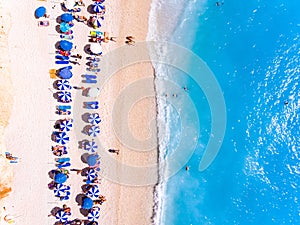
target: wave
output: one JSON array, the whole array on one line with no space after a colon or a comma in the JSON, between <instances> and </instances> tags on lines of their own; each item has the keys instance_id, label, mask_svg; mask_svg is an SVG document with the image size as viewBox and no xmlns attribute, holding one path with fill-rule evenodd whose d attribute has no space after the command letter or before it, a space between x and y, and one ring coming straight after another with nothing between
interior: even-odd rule
<instances>
[{"instance_id":1,"label":"wave","mask_svg":"<svg viewBox=\"0 0 300 225\"><path fill-rule=\"evenodd\" d=\"M193 17L204 11L207 0L196 0L191 2L183 0L160 0L156 1L152 1L149 17L149 28L147 36L147 41L156 41L165 42L169 41L176 42L187 47L193 44L196 30L199 25L197 21L193 21ZM168 106L166 98L162 98L161 96L166 96L167 91L163 81L166 79L172 80L172 71L167 66L157 63L153 60L152 63L155 73L155 86L157 109L158 150L159 174L158 182L154 189L154 203L152 220L154 224L161 224L164 217L164 198L166 191L167 182L163 178L163 173L165 176L167 169L165 166L165 160L169 153L167 148L170 148L172 121L174 117L172 107ZM159 45L155 51L150 53L150 58L152 59L163 59L166 51L163 46ZM189 22L189 35L187 36L184 30ZM181 42L183 39L187 41L186 43Z\"/></svg>"}]
</instances>

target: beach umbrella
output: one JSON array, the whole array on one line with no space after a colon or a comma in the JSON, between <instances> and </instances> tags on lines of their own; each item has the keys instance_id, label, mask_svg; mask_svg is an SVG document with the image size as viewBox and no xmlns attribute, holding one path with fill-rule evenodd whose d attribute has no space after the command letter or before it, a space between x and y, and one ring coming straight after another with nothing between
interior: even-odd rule
<instances>
[{"instance_id":1,"label":"beach umbrella","mask_svg":"<svg viewBox=\"0 0 300 225\"><path fill-rule=\"evenodd\" d=\"M92 124L92 125L96 125L100 123L101 121L100 117L98 113L93 113L91 114L90 114L88 118L88 122Z\"/></svg>"},{"instance_id":2,"label":"beach umbrella","mask_svg":"<svg viewBox=\"0 0 300 225\"><path fill-rule=\"evenodd\" d=\"M93 200L87 197L83 199L82 206L83 209L91 209L93 206Z\"/></svg>"},{"instance_id":3,"label":"beach umbrella","mask_svg":"<svg viewBox=\"0 0 300 225\"><path fill-rule=\"evenodd\" d=\"M60 41L60 46L62 50L66 51L70 51L72 49L73 45L73 43L65 40L61 40L63 41Z\"/></svg>"},{"instance_id":4,"label":"beach umbrella","mask_svg":"<svg viewBox=\"0 0 300 225\"><path fill-rule=\"evenodd\" d=\"M98 43L91 43L90 46L90 51L93 53L99 55L97 54L102 54L102 46Z\"/></svg>"},{"instance_id":5,"label":"beach umbrella","mask_svg":"<svg viewBox=\"0 0 300 225\"><path fill-rule=\"evenodd\" d=\"M54 177L54 181L59 184L61 184L65 182L66 182L67 178L67 176L65 174L61 173L57 173Z\"/></svg>"},{"instance_id":6,"label":"beach umbrella","mask_svg":"<svg viewBox=\"0 0 300 225\"><path fill-rule=\"evenodd\" d=\"M89 136L91 136L96 137L99 133L100 135L100 127L98 126L91 126L88 131Z\"/></svg>"},{"instance_id":7,"label":"beach umbrella","mask_svg":"<svg viewBox=\"0 0 300 225\"><path fill-rule=\"evenodd\" d=\"M74 18L72 14L68 13L65 13L61 15L61 20L65 22L69 22L73 20L74 20Z\"/></svg>"},{"instance_id":8,"label":"beach umbrella","mask_svg":"<svg viewBox=\"0 0 300 225\"><path fill-rule=\"evenodd\" d=\"M65 79L70 79L73 75L70 69L66 68L62 68L64 69L60 69L59 74L60 78Z\"/></svg>"},{"instance_id":9,"label":"beach umbrella","mask_svg":"<svg viewBox=\"0 0 300 225\"><path fill-rule=\"evenodd\" d=\"M105 7L105 6L98 2L95 2L93 5L93 10L95 13L99 13L106 8Z\"/></svg>"},{"instance_id":10,"label":"beach umbrella","mask_svg":"<svg viewBox=\"0 0 300 225\"><path fill-rule=\"evenodd\" d=\"M69 142L69 140L70 140L68 135L64 132L59 132L56 136L56 142L59 144L63 145Z\"/></svg>"},{"instance_id":11,"label":"beach umbrella","mask_svg":"<svg viewBox=\"0 0 300 225\"><path fill-rule=\"evenodd\" d=\"M42 6L40 7L39 7L35 10L35 14L37 18L43 17L46 13L46 8Z\"/></svg>"},{"instance_id":12,"label":"beach umbrella","mask_svg":"<svg viewBox=\"0 0 300 225\"><path fill-rule=\"evenodd\" d=\"M100 191L98 186L96 185L95 185L91 187L86 194L86 196L92 199L97 199L100 195Z\"/></svg>"},{"instance_id":13,"label":"beach umbrella","mask_svg":"<svg viewBox=\"0 0 300 225\"><path fill-rule=\"evenodd\" d=\"M68 90L72 89L72 86L71 86L69 81L65 79L61 79L63 80L58 80L57 83L57 87L58 89L63 91L64 90Z\"/></svg>"},{"instance_id":14,"label":"beach umbrella","mask_svg":"<svg viewBox=\"0 0 300 225\"><path fill-rule=\"evenodd\" d=\"M100 217L100 211L91 211L88 215L88 220L91 221L95 221L99 219Z\"/></svg>"},{"instance_id":15,"label":"beach umbrella","mask_svg":"<svg viewBox=\"0 0 300 225\"><path fill-rule=\"evenodd\" d=\"M61 131L70 131L73 125L72 122L74 121L70 120L63 120L60 124L59 126Z\"/></svg>"},{"instance_id":16,"label":"beach umbrella","mask_svg":"<svg viewBox=\"0 0 300 225\"><path fill-rule=\"evenodd\" d=\"M62 184L60 183L58 184L57 184L54 190L55 197L56 196L58 196L59 197L64 195L66 191L70 190L70 187Z\"/></svg>"},{"instance_id":17,"label":"beach umbrella","mask_svg":"<svg viewBox=\"0 0 300 225\"><path fill-rule=\"evenodd\" d=\"M98 155L89 155L87 158L87 164L90 166L95 166L97 162L98 158Z\"/></svg>"},{"instance_id":18,"label":"beach umbrella","mask_svg":"<svg viewBox=\"0 0 300 225\"><path fill-rule=\"evenodd\" d=\"M98 148L98 146L95 141L88 141L90 142L86 142L85 146L85 150L89 151L90 152L95 152Z\"/></svg>"},{"instance_id":19,"label":"beach umbrella","mask_svg":"<svg viewBox=\"0 0 300 225\"><path fill-rule=\"evenodd\" d=\"M98 97L99 93L100 93L100 89L98 88L89 88L88 91L87 96L89 97L93 97L94 98Z\"/></svg>"},{"instance_id":20,"label":"beach umbrella","mask_svg":"<svg viewBox=\"0 0 300 225\"><path fill-rule=\"evenodd\" d=\"M94 28L98 28L102 26L102 21L103 19L99 17L93 17L92 22Z\"/></svg>"},{"instance_id":21,"label":"beach umbrella","mask_svg":"<svg viewBox=\"0 0 300 225\"><path fill-rule=\"evenodd\" d=\"M92 169L89 169L86 175L87 179L91 181L95 179L97 176L97 174L95 170L91 168Z\"/></svg>"},{"instance_id":22,"label":"beach umbrella","mask_svg":"<svg viewBox=\"0 0 300 225\"><path fill-rule=\"evenodd\" d=\"M72 92L63 91L61 92L59 92L58 95L59 100L63 101L64 102L68 102L72 100L71 93Z\"/></svg>"},{"instance_id":23,"label":"beach umbrella","mask_svg":"<svg viewBox=\"0 0 300 225\"><path fill-rule=\"evenodd\" d=\"M65 0L64 5L66 9L70 10L74 8L76 3L76 1L74 0Z\"/></svg>"},{"instance_id":24,"label":"beach umbrella","mask_svg":"<svg viewBox=\"0 0 300 225\"><path fill-rule=\"evenodd\" d=\"M63 210L59 210L61 211L58 211L56 215L56 219L57 219L61 222L66 222L68 220L68 216Z\"/></svg>"},{"instance_id":25,"label":"beach umbrella","mask_svg":"<svg viewBox=\"0 0 300 225\"><path fill-rule=\"evenodd\" d=\"M66 33L64 32L68 32L71 28L71 26L67 23L63 22L60 24L60 28L61 32Z\"/></svg>"}]
</instances>

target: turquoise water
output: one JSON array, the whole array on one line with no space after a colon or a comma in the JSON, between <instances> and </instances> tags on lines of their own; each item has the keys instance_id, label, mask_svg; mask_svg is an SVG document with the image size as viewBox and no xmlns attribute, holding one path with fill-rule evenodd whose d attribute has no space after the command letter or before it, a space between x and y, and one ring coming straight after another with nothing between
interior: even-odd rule
<instances>
[{"instance_id":1,"label":"turquoise water","mask_svg":"<svg viewBox=\"0 0 300 225\"><path fill-rule=\"evenodd\" d=\"M225 137L218 155L209 168L202 172L198 170L199 163L210 135L211 112L204 94L196 83L180 72L171 70L161 75L173 80L180 86L189 88L184 94L192 99L197 109L200 124L196 150L188 162L189 170L182 169L168 180L162 184L161 214L159 220L161 224L171 225L238 224L248 225L300 224L299 186L300 182L300 140L299 117L300 96L299 89L300 65L300 5L298 0L275 0L271 1L263 0L244 1L226 0L223 5L216 6L214 1L202 1L197 0L188 2L175 31L172 34L171 41L185 46L202 58L214 73L223 91L227 114L227 125ZM167 112L161 112L167 109L168 101L160 103L160 115L167 115L164 119L168 124L166 129L170 132L167 141L161 141L161 156L166 159L176 147L181 130L178 112L172 109ZM185 103L181 102L181 114L188 114ZM166 86L164 91L169 94L173 93Z\"/></svg>"}]
</instances>

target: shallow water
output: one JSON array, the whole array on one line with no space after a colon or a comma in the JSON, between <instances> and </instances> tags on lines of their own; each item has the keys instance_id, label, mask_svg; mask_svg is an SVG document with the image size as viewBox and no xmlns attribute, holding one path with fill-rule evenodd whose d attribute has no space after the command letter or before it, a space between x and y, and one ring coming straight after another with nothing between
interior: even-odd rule
<instances>
[{"instance_id":1,"label":"shallow water","mask_svg":"<svg viewBox=\"0 0 300 225\"><path fill-rule=\"evenodd\" d=\"M185 74L173 69L156 66L159 105L160 147L161 160L166 159L176 150L182 133L180 115L189 115L190 111L182 100L181 95L187 95L194 103L197 109L200 126L195 128L200 132L196 140L197 146L192 156L186 164L189 168L188 172L183 168L160 186L161 197L158 220L160 224L180 225L189 224L300 224L299 190L298 192L300 168L299 159L300 148L299 115L300 96L299 91L300 53L300 27L299 4L297 0L283 1L283 0L240 2L229 0L217 7L213 1L190 1L185 7L175 29L164 35L160 29L158 36L187 47L204 60L215 75L223 92L226 106L227 122L225 137L218 155L209 168L202 172L197 169L210 136L211 122L211 111L205 95L196 83ZM172 95L176 90L162 84L162 79L172 80L180 87L188 87L188 91L179 92L175 99ZM175 100L181 106L171 107ZM169 4L166 0L159 4ZM195 137L190 137L193 142ZM187 125L193 126L192 122Z\"/></svg>"}]
</instances>

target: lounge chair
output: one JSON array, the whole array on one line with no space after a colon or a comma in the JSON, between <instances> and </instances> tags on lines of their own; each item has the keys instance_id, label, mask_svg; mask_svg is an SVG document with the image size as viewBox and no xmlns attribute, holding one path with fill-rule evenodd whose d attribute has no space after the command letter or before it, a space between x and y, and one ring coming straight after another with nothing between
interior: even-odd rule
<instances>
[{"instance_id":1,"label":"lounge chair","mask_svg":"<svg viewBox=\"0 0 300 225\"><path fill-rule=\"evenodd\" d=\"M38 21L38 26L41 27L46 27L50 25L50 22L48 21Z\"/></svg>"}]
</instances>

